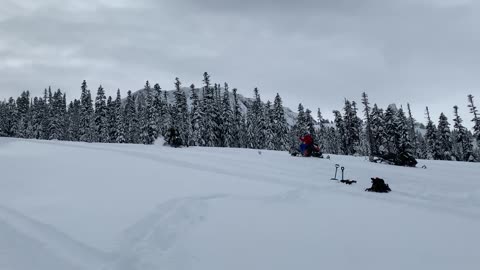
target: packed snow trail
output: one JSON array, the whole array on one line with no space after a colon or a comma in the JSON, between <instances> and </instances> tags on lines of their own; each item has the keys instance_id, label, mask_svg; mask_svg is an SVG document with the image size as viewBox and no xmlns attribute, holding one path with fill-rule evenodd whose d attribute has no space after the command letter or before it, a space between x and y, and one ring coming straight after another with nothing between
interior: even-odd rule
<instances>
[{"instance_id":1,"label":"packed snow trail","mask_svg":"<svg viewBox=\"0 0 480 270\"><path fill-rule=\"evenodd\" d=\"M477 269L479 263L476 252L480 236L477 232L480 222L480 164L454 162L420 161L419 166L426 165L428 169L396 167L371 163L360 157L331 156L331 160L311 158L292 158L286 152L209 148L173 148L156 146L78 143L24 140L0 138L0 168L3 173L0 182L0 234L4 240L0 245L0 269L90 269L322 269ZM375 194L364 192L373 176L383 177L394 191L389 194ZM357 180L357 184L349 186L331 180L336 162L346 167L346 178Z\"/></svg>"}]
</instances>

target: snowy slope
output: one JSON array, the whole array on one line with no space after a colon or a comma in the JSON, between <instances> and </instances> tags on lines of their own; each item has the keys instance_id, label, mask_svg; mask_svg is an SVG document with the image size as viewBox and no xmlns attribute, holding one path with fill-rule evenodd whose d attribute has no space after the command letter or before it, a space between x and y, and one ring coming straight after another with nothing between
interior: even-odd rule
<instances>
[{"instance_id":1,"label":"snowy slope","mask_svg":"<svg viewBox=\"0 0 480 270\"><path fill-rule=\"evenodd\" d=\"M39 270L74 269L333 269L479 269L478 251L480 220L480 164L455 162L419 161L428 169L395 167L369 163L364 158L332 156L332 160L293 158L284 152L200 148L174 149L160 146L116 145L20 140L0 138L0 243L0 270L34 269ZM394 191L389 194L373 194L364 192L372 176L384 177ZM346 177L358 180L358 185L348 186L330 180L335 162L346 166Z\"/></svg>"}]
</instances>

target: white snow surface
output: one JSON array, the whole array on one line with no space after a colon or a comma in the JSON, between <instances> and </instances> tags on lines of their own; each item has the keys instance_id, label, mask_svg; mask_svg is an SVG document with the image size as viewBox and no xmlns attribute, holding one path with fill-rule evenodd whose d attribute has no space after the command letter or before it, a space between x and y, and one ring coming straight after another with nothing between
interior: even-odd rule
<instances>
[{"instance_id":1,"label":"white snow surface","mask_svg":"<svg viewBox=\"0 0 480 270\"><path fill-rule=\"evenodd\" d=\"M179 269L231 270L260 269L284 270L291 269L436 269L480 269L479 245L480 241L480 164L454 162L420 161L418 168L405 168L371 163L360 157L331 156L331 160L323 159L290 157L287 152L209 148L168 148L159 144L152 146L38 141L0 138L0 270L52 270L85 269L120 270ZM364 192L373 176L383 177L393 190L389 195ZM345 166L345 177L359 181L350 187L332 180L335 162Z\"/></svg>"}]
</instances>

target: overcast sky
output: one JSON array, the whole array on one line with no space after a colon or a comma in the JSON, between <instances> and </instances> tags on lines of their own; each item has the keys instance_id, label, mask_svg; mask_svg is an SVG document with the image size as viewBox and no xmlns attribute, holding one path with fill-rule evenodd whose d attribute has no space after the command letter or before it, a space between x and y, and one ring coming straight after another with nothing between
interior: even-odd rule
<instances>
[{"instance_id":1,"label":"overcast sky","mask_svg":"<svg viewBox=\"0 0 480 270\"><path fill-rule=\"evenodd\" d=\"M478 1L460 0L185 0L0 0L0 98L16 96L23 90L29 90L35 95L40 95L44 87L65 90L70 98L79 96L81 80L86 79L94 93L101 83L111 95L118 87L124 92L141 88L146 80L159 83L165 89L173 89L174 78L178 76L185 85L200 84L203 72L208 71L215 82L222 83L226 81L245 95L251 96L254 87L259 87L263 99L272 99L278 91L288 106L295 110L299 102L315 111L318 106L330 118L332 109L341 108L344 98L360 101L361 92L366 91L372 101L384 106L390 103L411 103L417 120L424 121L424 106L430 106L435 118L443 110L451 120L453 105L458 104L466 121L472 118L466 113L467 93L475 94L480 108L480 5Z\"/></svg>"}]
</instances>

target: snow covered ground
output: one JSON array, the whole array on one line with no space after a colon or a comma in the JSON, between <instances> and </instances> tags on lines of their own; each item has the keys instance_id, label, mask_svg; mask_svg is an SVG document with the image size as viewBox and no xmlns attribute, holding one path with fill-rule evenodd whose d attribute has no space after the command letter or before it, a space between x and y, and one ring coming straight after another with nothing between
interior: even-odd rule
<instances>
[{"instance_id":1,"label":"snow covered ground","mask_svg":"<svg viewBox=\"0 0 480 270\"><path fill-rule=\"evenodd\" d=\"M124 270L147 269L276 269L480 269L480 164L452 162L420 161L419 167L425 164L428 168L404 168L369 163L364 158L335 156L331 160L293 158L284 152L229 149L191 148L178 149L158 146L95 144L24 140L0 138L0 270L120 269ZM388 194L375 194L364 192L373 176L385 178L394 192ZM328 180L333 176L335 162L345 166L347 178L358 180L357 185L349 186Z\"/></svg>"}]
</instances>

